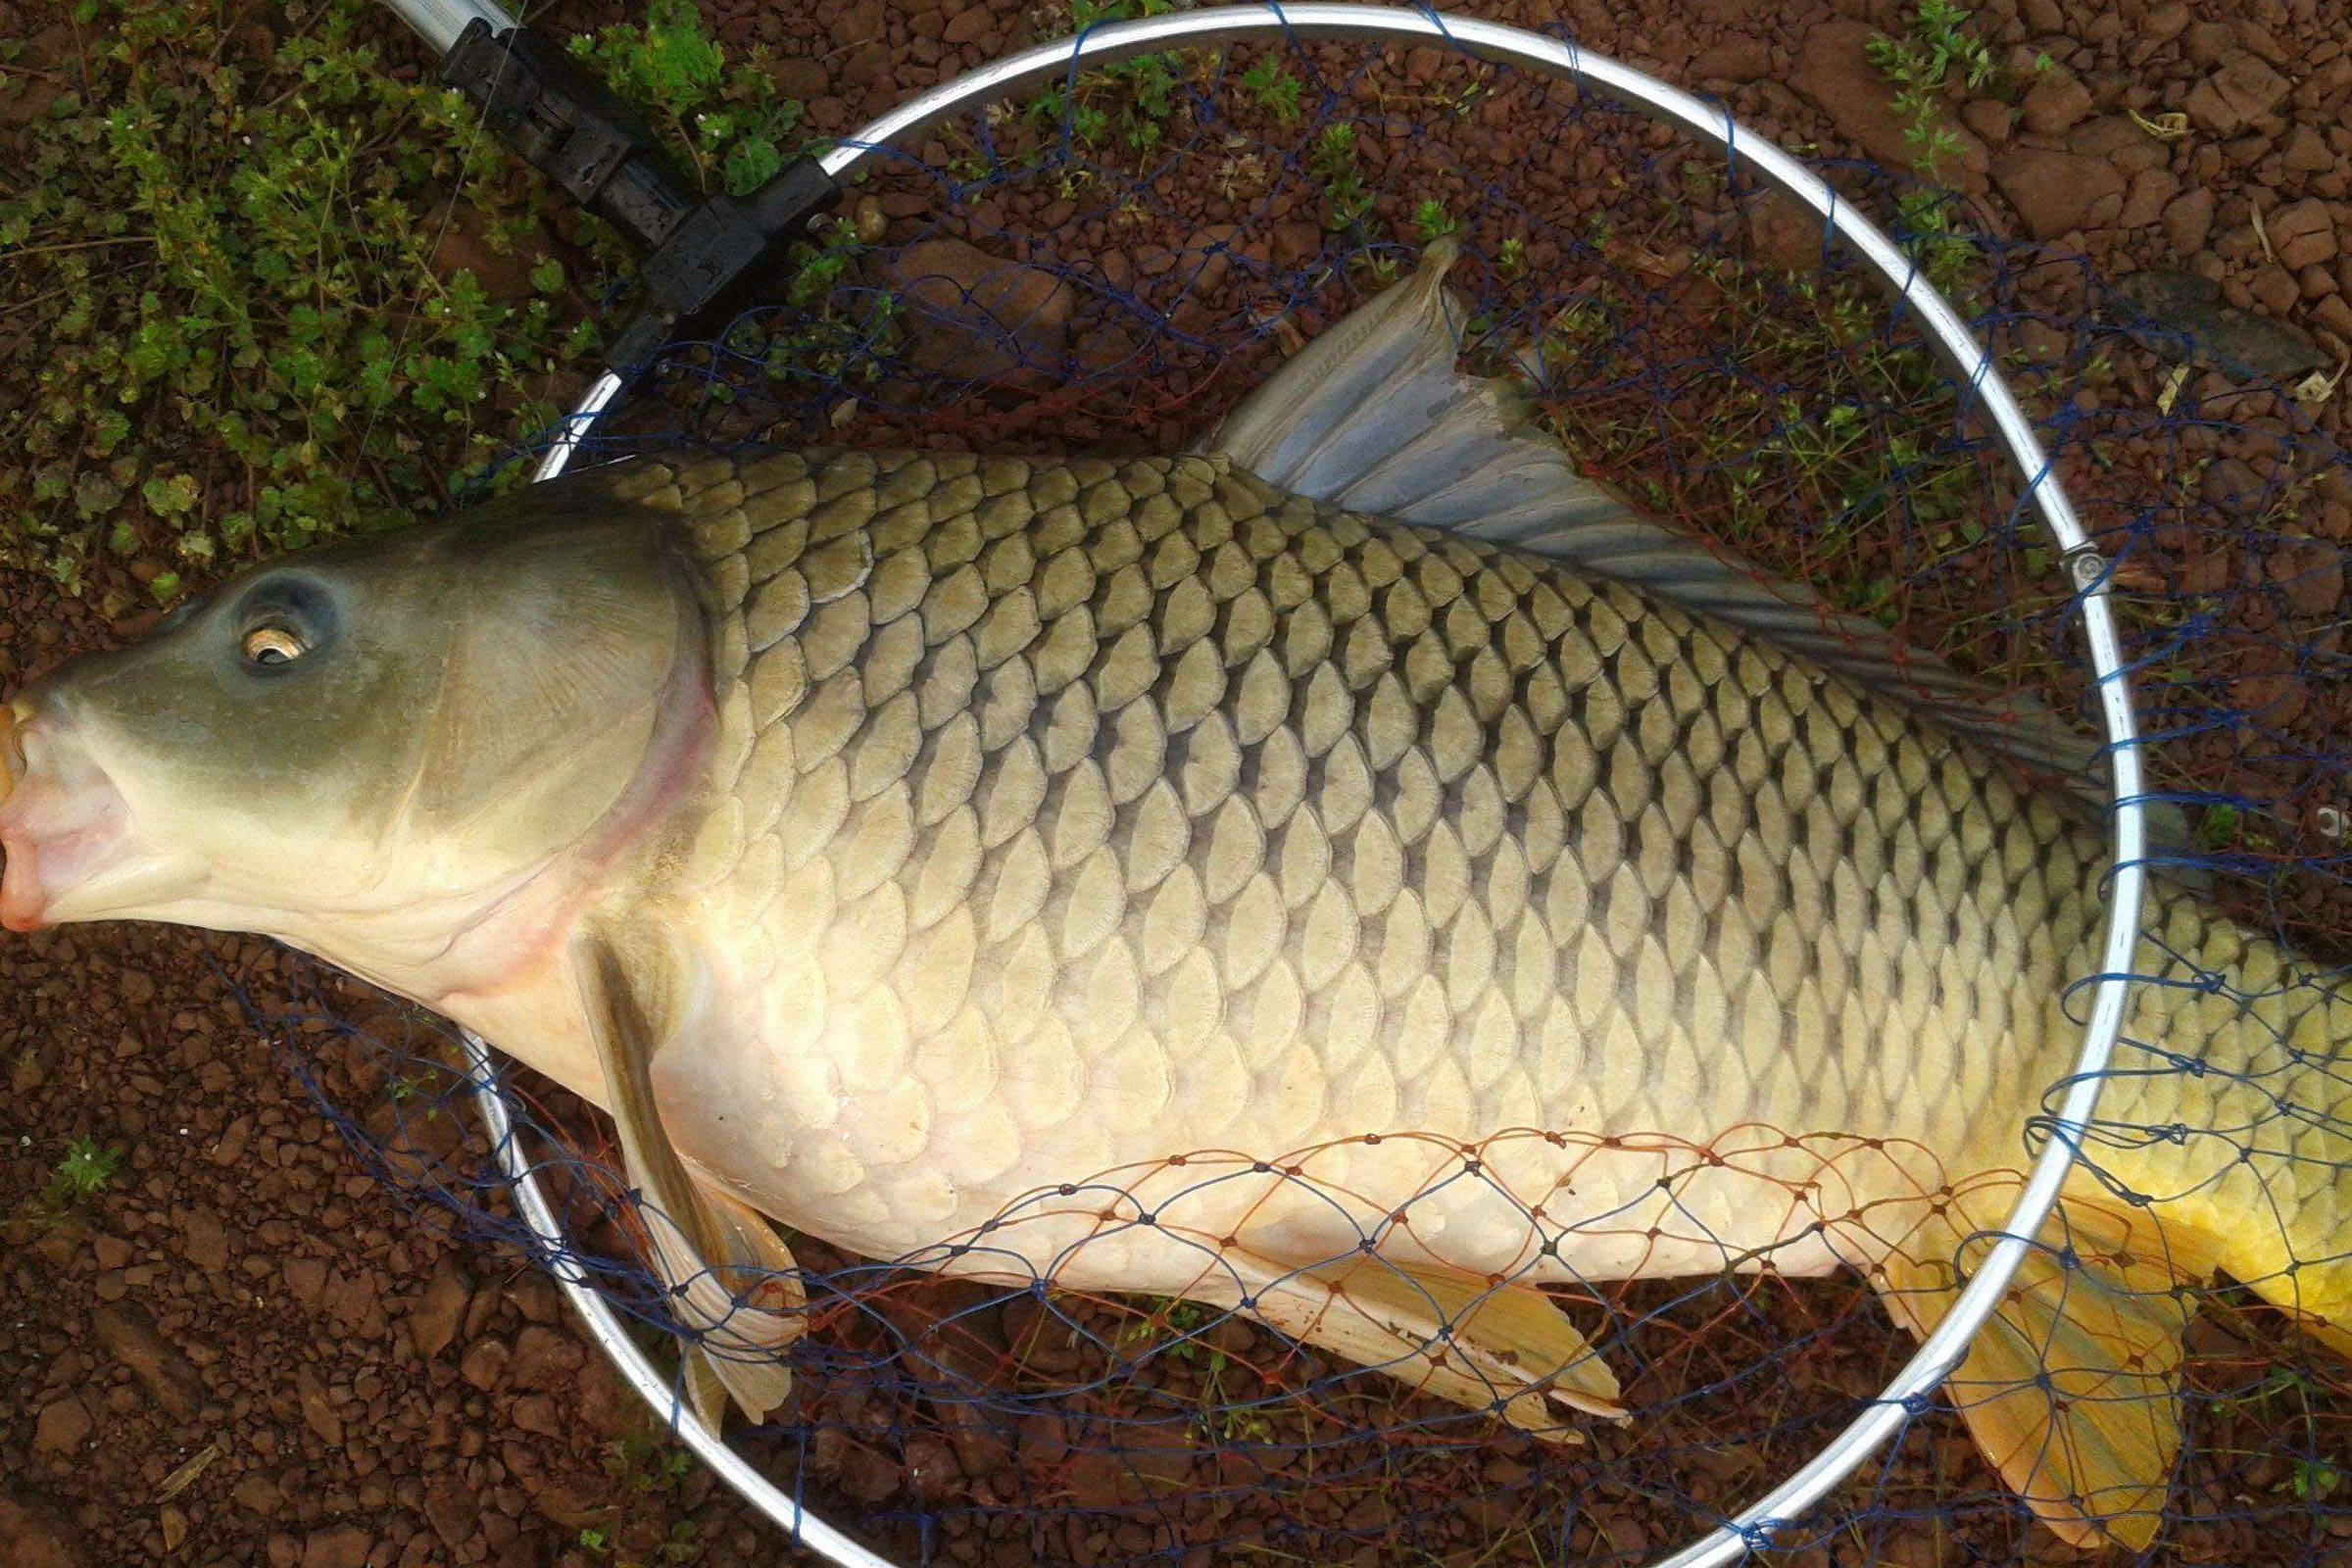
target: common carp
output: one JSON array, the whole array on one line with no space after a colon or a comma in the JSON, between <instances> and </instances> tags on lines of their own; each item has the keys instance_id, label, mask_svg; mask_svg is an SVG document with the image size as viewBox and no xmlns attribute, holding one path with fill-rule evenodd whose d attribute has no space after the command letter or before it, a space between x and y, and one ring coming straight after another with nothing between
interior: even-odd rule
<instances>
[{"instance_id":1,"label":"common carp","mask_svg":"<svg viewBox=\"0 0 2352 1568\"><path fill-rule=\"evenodd\" d=\"M5 925L138 918L268 934L443 1013L614 1114L657 1268L679 1292L701 1396L772 1409L800 1303L779 1223L869 1256L980 1278L1161 1294L1224 1308L1548 1437L1626 1415L1616 1375L1544 1285L1747 1270L1860 1271L1914 1331L1933 1327L2016 1193L2030 1118L2079 1049L2065 987L2094 970L2109 852L2093 811L2098 751L2067 727L1638 513L1526 422L1508 386L1459 371L1447 248L1304 349L1192 453L1105 461L826 450L632 458L397 534L306 551L225 581L135 647L76 660L16 693L0 725ZM2159 879L2147 918L2174 985L2142 988L2129 1029L2193 1070L2128 1072L2109 1087L2094 1157L1950 1387L1990 1460L2049 1526L2074 1543L2151 1541L2177 1451L2184 1281L2227 1269L2340 1346L2352 1320L2352 1000L2309 984L2295 956Z\"/></svg>"}]
</instances>

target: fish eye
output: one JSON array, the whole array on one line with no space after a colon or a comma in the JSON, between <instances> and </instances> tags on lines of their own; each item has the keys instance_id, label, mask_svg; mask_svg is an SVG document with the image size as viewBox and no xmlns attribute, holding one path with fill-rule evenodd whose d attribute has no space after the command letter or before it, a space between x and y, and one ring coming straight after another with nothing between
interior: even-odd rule
<instances>
[{"instance_id":1,"label":"fish eye","mask_svg":"<svg viewBox=\"0 0 2352 1568\"><path fill-rule=\"evenodd\" d=\"M336 596L330 587L309 572L282 570L268 574L250 584L230 613L226 629L234 636L239 665L248 675L263 677L291 674L296 666L307 668L330 652L338 637L342 619Z\"/></svg>"},{"instance_id":2,"label":"fish eye","mask_svg":"<svg viewBox=\"0 0 2352 1568\"><path fill-rule=\"evenodd\" d=\"M296 630L282 623L267 622L247 631L242 640L242 650L248 662L257 666L268 667L290 663L308 652L308 643Z\"/></svg>"}]
</instances>

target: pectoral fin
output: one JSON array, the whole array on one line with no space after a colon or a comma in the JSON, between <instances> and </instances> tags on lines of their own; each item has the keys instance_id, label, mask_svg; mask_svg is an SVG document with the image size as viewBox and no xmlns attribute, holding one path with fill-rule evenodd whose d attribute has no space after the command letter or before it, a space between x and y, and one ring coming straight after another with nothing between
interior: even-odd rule
<instances>
[{"instance_id":1,"label":"pectoral fin","mask_svg":"<svg viewBox=\"0 0 2352 1568\"><path fill-rule=\"evenodd\" d=\"M1494 1411L1512 1426L1554 1442L1583 1442L1582 1433L1563 1423L1559 1406L1615 1421L1627 1420L1615 1375L1553 1300L1530 1284L1502 1283L1433 1265L1402 1264L1368 1256L1286 1272L1268 1261L1252 1260L1253 1313L1275 1330L1471 1409Z\"/></svg>"},{"instance_id":2,"label":"pectoral fin","mask_svg":"<svg viewBox=\"0 0 2352 1568\"><path fill-rule=\"evenodd\" d=\"M662 1046L701 1026L709 979L699 960L660 928L592 922L573 940L573 956L629 1183L637 1193L651 1260L687 1337L688 1392L699 1412L714 1429L723 1407L719 1388L756 1423L781 1404L790 1392L790 1374L782 1353L801 1333L805 1298L790 1251L762 1215L688 1172L662 1128L651 1068Z\"/></svg>"},{"instance_id":3,"label":"pectoral fin","mask_svg":"<svg viewBox=\"0 0 2352 1568\"><path fill-rule=\"evenodd\" d=\"M2175 1289L2180 1273L2175 1262L2131 1251L2128 1230L2093 1210L2067 1204L2015 1275L2001 1303L1945 1388L1988 1461L2051 1531L2078 1548L2119 1544L2136 1552L2148 1548L2158 1532L2181 1440L2180 1395L2182 1338L2190 1308ZM1963 1239L1958 1228L1937 1220L1881 1264L1873 1278L1893 1316L1923 1338L1938 1322L1966 1280L1962 1271L1989 1247L1991 1238Z\"/></svg>"}]
</instances>

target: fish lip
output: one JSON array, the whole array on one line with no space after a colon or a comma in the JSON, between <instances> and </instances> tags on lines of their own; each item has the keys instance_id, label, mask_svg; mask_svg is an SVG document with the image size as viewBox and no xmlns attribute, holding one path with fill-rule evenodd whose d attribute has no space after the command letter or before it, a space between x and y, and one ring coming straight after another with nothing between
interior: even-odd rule
<instances>
[{"instance_id":1,"label":"fish lip","mask_svg":"<svg viewBox=\"0 0 2352 1568\"><path fill-rule=\"evenodd\" d=\"M43 928L66 898L121 859L130 838L128 805L109 777L64 733L52 714L41 713L20 696L0 710L0 928L22 933Z\"/></svg>"}]
</instances>

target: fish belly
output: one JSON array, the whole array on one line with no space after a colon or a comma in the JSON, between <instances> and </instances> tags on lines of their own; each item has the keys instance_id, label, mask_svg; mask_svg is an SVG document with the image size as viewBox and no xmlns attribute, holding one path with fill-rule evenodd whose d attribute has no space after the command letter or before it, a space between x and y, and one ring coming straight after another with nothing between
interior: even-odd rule
<instances>
[{"instance_id":1,"label":"fish belly","mask_svg":"<svg viewBox=\"0 0 2352 1568\"><path fill-rule=\"evenodd\" d=\"M1173 1291L1236 1245L1299 1263L1356 1249L1565 1278L1827 1266L1874 1249L1905 1200L2023 1159L2023 1121L2076 1038L2056 1000L2094 927L2098 842L1906 710L1745 635L1557 564L1286 496L1210 459L1048 464L941 455L798 454L674 472L658 501L687 515L712 590L721 732L710 814L674 889L713 954L733 1031L664 1052L660 1092L681 1149L763 1210L866 1253L974 1272Z\"/></svg>"}]
</instances>

